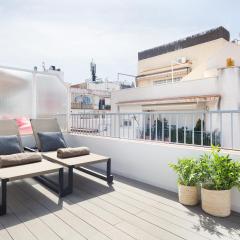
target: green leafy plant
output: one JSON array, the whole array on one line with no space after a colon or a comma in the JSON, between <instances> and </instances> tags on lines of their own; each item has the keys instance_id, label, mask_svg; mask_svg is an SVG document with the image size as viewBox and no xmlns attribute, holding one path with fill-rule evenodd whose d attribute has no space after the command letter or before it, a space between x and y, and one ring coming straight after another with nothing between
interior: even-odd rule
<instances>
[{"instance_id":1,"label":"green leafy plant","mask_svg":"<svg viewBox=\"0 0 240 240\"><path fill-rule=\"evenodd\" d=\"M189 186L196 186L199 181L199 168L197 160L192 158L183 158L178 160L177 164L174 164L172 163L168 165L177 173L178 177L178 183L182 185Z\"/></svg>"},{"instance_id":2,"label":"green leafy plant","mask_svg":"<svg viewBox=\"0 0 240 240\"><path fill-rule=\"evenodd\" d=\"M240 162L232 160L229 155L224 155L220 153L220 148L212 145L212 149L210 153L206 153L200 157L199 164L199 179L203 187L210 190L229 190L235 186L240 188Z\"/></svg>"}]
</instances>

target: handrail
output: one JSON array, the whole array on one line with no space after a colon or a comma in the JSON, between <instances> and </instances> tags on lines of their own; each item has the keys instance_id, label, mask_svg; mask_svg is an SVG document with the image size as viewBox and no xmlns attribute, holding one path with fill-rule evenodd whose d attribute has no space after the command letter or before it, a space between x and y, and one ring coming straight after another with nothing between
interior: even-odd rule
<instances>
[{"instance_id":1,"label":"handrail","mask_svg":"<svg viewBox=\"0 0 240 240\"><path fill-rule=\"evenodd\" d=\"M203 146L219 145L223 148L229 149L240 150L240 110L214 110L210 111L206 111L162 112L134 112L108 113L104 112L96 113L75 113L71 114L71 133L93 135L106 137L121 138L134 140L157 141L180 144Z\"/></svg>"}]
</instances>

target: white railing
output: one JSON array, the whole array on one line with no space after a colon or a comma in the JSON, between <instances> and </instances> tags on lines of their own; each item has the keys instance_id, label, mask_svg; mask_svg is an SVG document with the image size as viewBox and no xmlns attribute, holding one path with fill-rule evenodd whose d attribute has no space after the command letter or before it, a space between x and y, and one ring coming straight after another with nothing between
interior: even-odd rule
<instances>
[{"instance_id":1,"label":"white railing","mask_svg":"<svg viewBox=\"0 0 240 240\"><path fill-rule=\"evenodd\" d=\"M101 113L71 114L70 127L72 133L79 134L95 135L97 136L119 138L137 140L161 141L170 143L194 145L199 146L205 146L218 145L224 148L229 149L240 150L240 111L236 110L237 111L203 111L181 112L161 112L121 113Z\"/></svg>"}]
</instances>

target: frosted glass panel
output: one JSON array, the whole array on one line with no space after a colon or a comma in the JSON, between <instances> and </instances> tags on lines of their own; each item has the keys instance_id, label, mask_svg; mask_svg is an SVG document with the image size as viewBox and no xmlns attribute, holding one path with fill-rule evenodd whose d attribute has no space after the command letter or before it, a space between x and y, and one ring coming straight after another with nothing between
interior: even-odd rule
<instances>
[{"instance_id":1,"label":"frosted glass panel","mask_svg":"<svg viewBox=\"0 0 240 240\"><path fill-rule=\"evenodd\" d=\"M28 134L32 132L30 125L29 118L42 117L50 118L55 117L59 120L59 124L64 131L67 127L68 96L68 91L65 84L58 75L59 72L54 73L44 72L36 72L6 68L0 67L0 119L16 119L22 134Z\"/></svg>"},{"instance_id":2,"label":"frosted glass panel","mask_svg":"<svg viewBox=\"0 0 240 240\"><path fill-rule=\"evenodd\" d=\"M33 108L32 103L32 73L10 69L0 68L0 119L16 119L21 134L28 134L32 133L31 124L30 126L29 118L31 117Z\"/></svg>"},{"instance_id":3,"label":"frosted glass panel","mask_svg":"<svg viewBox=\"0 0 240 240\"><path fill-rule=\"evenodd\" d=\"M66 129L67 124L66 122L67 118L68 104L68 93L67 88L62 80L56 75L52 75L36 74L36 78L37 100L37 117L54 117L58 118L59 123L63 129Z\"/></svg>"},{"instance_id":4,"label":"frosted glass panel","mask_svg":"<svg viewBox=\"0 0 240 240\"><path fill-rule=\"evenodd\" d=\"M32 114L32 74L28 72L23 72L21 71L1 69L0 67L0 113L1 117L22 117L20 116L30 117Z\"/></svg>"}]
</instances>

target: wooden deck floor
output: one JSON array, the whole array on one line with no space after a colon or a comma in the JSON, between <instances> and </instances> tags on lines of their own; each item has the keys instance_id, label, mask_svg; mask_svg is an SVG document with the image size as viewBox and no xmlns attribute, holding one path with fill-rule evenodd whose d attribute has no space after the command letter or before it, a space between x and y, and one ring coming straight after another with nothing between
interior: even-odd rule
<instances>
[{"instance_id":1,"label":"wooden deck floor","mask_svg":"<svg viewBox=\"0 0 240 240\"><path fill-rule=\"evenodd\" d=\"M104 181L89 177L83 174L74 174L75 184L74 194L64 198L63 201L59 201L56 195L52 193L42 186L31 179L16 182L9 184L8 199L8 214L0 218L0 239L6 240L11 239L21 240L36 239L52 240L57 239L89 239L93 240L110 239L122 240L135 239L144 239L148 240L159 239L173 240L184 239L192 240L217 239L240 239L240 219L239 215L235 214L228 218L223 219L210 217L202 212L199 206L188 208L183 206L177 202L177 195L143 184L121 177L116 177L113 185L110 188Z\"/></svg>"}]
</instances>

